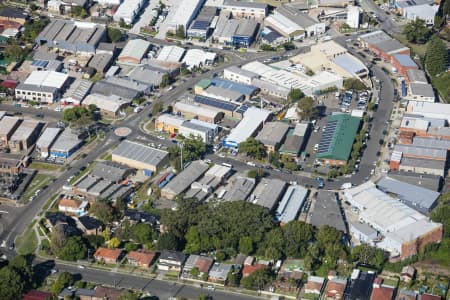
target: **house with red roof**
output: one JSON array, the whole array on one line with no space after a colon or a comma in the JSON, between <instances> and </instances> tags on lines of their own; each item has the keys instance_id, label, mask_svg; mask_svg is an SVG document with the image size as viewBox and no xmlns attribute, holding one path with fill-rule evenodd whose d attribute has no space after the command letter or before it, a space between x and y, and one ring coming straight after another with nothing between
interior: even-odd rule
<instances>
[{"instance_id":1,"label":"house with red roof","mask_svg":"<svg viewBox=\"0 0 450 300\"><path fill-rule=\"evenodd\" d=\"M266 265L255 263L257 264L251 265L244 265L244 267L242 271L242 274L243 278L247 277L252 274L258 270L259 270L263 269L267 267Z\"/></svg>"}]
</instances>

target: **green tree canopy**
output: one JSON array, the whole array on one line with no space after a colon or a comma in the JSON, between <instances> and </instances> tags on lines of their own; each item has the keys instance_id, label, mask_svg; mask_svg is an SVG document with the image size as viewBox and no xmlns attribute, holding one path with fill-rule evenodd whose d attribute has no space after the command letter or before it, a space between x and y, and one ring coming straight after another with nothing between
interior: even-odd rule
<instances>
[{"instance_id":1,"label":"green tree canopy","mask_svg":"<svg viewBox=\"0 0 450 300\"><path fill-rule=\"evenodd\" d=\"M51 292L56 295L60 293L63 289L74 284L74 279L71 273L67 272L62 272L58 277L56 281L53 284L51 288Z\"/></svg>"},{"instance_id":2,"label":"green tree canopy","mask_svg":"<svg viewBox=\"0 0 450 300\"><path fill-rule=\"evenodd\" d=\"M364 244L353 247L351 254L352 262L356 262L367 265L371 265L375 267L380 270L386 260L386 258L383 250L381 249Z\"/></svg>"},{"instance_id":3,"label":"green tree canopy","mask_svg":"<svg viewBox=\"0 0 450 300\"><path fill-rule=\"evenodd\" d=\"M287 97L289 102L295 102L299 100L305 96L301 89L294 88L293 90L292 88L288 95L288 97Z\"/></svg>"},{"instance_id":4,"label":"green tree canopy","mask_svg":"<svg viewBox=\"0 0 450 300\"><path fill-rule=\"evenodd\" d=\"M153 103L152 108L152 115L155 116L159 114L159 113L163 111L164 107L164 103L161 101L157 101Z\"/></svg>"},{"instance_id":5,"label":"green tree canopy","mask_svg":"<svg viewBox=\"0 0 450 300\"><path fill-rule=\"evenodd\" d=\"M67 240L67 243L62 247L57 255L61 259L71 261L76 261L85 258L87 253L87 248L84 242L81 237L77 236L73 237L69 237Z\"/></svg>"},{"instance_id":6,"label":"green tree canopy","mask_svg":"<svg viewBox=\"0 0 450 300\"><path fill-rule=\"evenodd\" d=\"M107 32L109 40L114 43L119 42L122 38L122 34L121 30L116 28L110 27L108 27Z\"/></svg>"},{"instance_id":7,"label":"green tree canopy","mask_svg":"<svg viewBox=\"0 0 450 300\"><path fill-rule=\"evenodd\" d=\"M182 245L181 240L174 234L170 232L166 233L161 234L158 240L157 247L158 250L180 250Z\"/></svg>"},{"instance_id":8,"label":"green tree canopy","mask_svg":"<svg viewBox=\"0 0 450 300\"><path fill-rule=\"evenodd\" d=\"M425 58L425 64L427 70L431 76L435 76L445 71L448 64L449 57L447 48L443 41L435 34L431 39L429 44L428 44L426 53Z\"/></svg>"},{"instance_id":9,"label":"green tree canopy","mask_svg":"<svg viewBox=\"0 0 450 300\"><path fill-rule=\"evenodd\" d=\"M252 137L248 137L246 141L240 143L239 146L239 150L238 148L239 153L245 153L247 156L252 157L258 159L263 159L266 155L265 148L263 144L259 141Z\"/></svg>"},{"instance_id":10,"label":"green tree canopy","mask_svg":"<svg viewBox=\"0 0 450 300\"><path fill-rule=\"evenodd\" d=\"M359 91L366 90L367 88L367 87L361 80L354 78L348 78L344 80L343 85L345 89L350 90L355 90Z\"/></svg>"},{"instance_id":11,"label":"green tree canopy","mask_svg":"<svg viewBox=\"0 0 450 300\"><path fill-rule=\"evenodd\" d=\"M101 221L106 224L112 221L113 221L114 217L113 213L113 209L107 202L103 201L98 201L91 205L91 206L88 212L92 214Z\"/></svg>"},{"instance_id":12,"label":"green tree canopy","mask_svg":"<svg viewBox=\"0 0 450 300\"><path fill-rule=\"evenodd\" d=\"M31 261L26 257L22 255L18 255L11 259L11 260L8 265L9 267L13 269L20 275L22 282L25 286L26 287L30 287L33 281L33 277L34 273L31 263Z\"/></svg>"},{"instance_id":13,"label":"green tree canopy","mask_svg":"<svg viewBox=\"0 0 450 300\"><path fill-rule=\"evenodd\" d=\"M405 27L403 31L408 41L414 43L421 44L425 43L428 39L431 32L431 31L426 25L425 21L421 19L415 19L417 20L410 21Z\"/></svg>"},{"instance_id":14,"label":"green tree canopy","mask_svg":"<svg viewBox=\"0 0 450 300\"><path fill-rule=\"evenodd\" d=\"M309 120L314 117L317 113L318 112L313 98L309 97L304 97L299 101L297 105L299 110L299 115L301 119L305 120Z\"/></svg>"},{"instance_id":15,"label":"green tree canopy","mask_svg":"<svg viewBox=\"0 0 450 300\"><path fill-rule=\"evenodd\" d=\"M22 294L24 290L25 285L19 273L11 267L7 266L0 269L0 299L8 299L15 300L22 299Z\"/></svg>"},{"instance_id":16,"label":"green tree canopy","mask_svg":"<svg viewBox=\"0 0 450 300\"><path fill-rule=\"evenodd\" d=\"M63 113L63 117L64 121L68 122L73 123L76 125L84 125L89 123L93 121L94 119L94 111L89 110L88 108L79 106L74 106L76 107L64 109Z\"/></svg>"},{"instance_id":17,"label":"green tree canopy","mask_svg":"<svg viewBox=\"0 0 450 300\"><path fill-rule=\"evenodd\" d=\"M249 236L244 236L246 237L241 237L239 241L239 252L244 254L249 255L253 253L254 249L253 241L251 237Z\"/></svg>"},{"instance_id":18,"label":"green tree canopy","mask_svg":"<svg viewBox=\"0 0 450 300\"><path fill-rule=\"evenodd\" d=\"M156 233L154 229L152 228L150 224L146 223L139 223L133 226L133 239L137 242L143 244L147 244L145 243L152 242L155 238L156 240Z\"/></svg>"},{"instance_id":19,"label":"green tree canopy","mask_svg":"<svg viewBox=\"0 0 450 300\"><path fill-rule=\"evenodd\" d=\"M265 286L271 282L272 282L272 276L269 269L268 268L264 268L259 270L258 270L246 277L241 280L241 285L245 288L247 289L260 290L264 289Z\"/></svg>"},{"instance_id":20,"label":"green tree canopy","mask_svg":"<svg viewBox=\"0 0 450 300\"><path fill-rule=\"evenodd\" d=\"M5 48L4 52L3 52L6 59L12 60L15 61L19 61L23 59L25 55L25 52L23 48L19 45L14 42L15 43L9 44L5 47Z\"/></svg>"}]
</instances>

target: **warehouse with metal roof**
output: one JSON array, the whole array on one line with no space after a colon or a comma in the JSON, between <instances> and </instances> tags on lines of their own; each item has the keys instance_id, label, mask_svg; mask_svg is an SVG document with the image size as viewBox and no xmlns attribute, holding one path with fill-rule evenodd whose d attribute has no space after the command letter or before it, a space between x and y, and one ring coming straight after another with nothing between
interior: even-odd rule
<instances>
[{"instance_id":1,"label":"warehouse with metal roof","mask_svg":"<svg viewBox=\"0 0 450 300\"><path fill-rule=\"evenodd\" d=\"M226 89L232 90L240 93L246 96L247 98L253 96L258 90L258 88L252 85L245 84L231 81L226 79L216 77L210 80L212 85Z\"/></svg>"},{"instance_id":2,"label":"warehouse with metal roof","mask_svg":"<svg viewBox=\"0 0 450 300\"><path fill-rule=\"evenodd\" d=\"M262 178L250 196L248 201L253 203L267 208L271 211L276 207L281 198L284 194L287 185L285 181L278 179L272 179Z\"/></svg>"},{"instance_id":3,"label":"warehouse with metal roof","mask_svg":"<svg viewBox=\"0 0 450 300\"><path fill-rule=\"evenodd\" d=\"M268 122L264 124L263 128L256 137L257 140L264 144L267 152L272 152L277 151L279 147L284 141L287 133L289 129L289 124L282 122Z\"/></svg>"},{"instance_id":4,"label":"warehouse with metal roof","mask_svg":"<svg viewBox=\"0 0 450 300\"><path fill-rule=\"evenodd\" d=\"M37 141L36 144L37 149L40 151L42 159L43 158L47 158L49 154L49 150L55 141L61 130L62 129L58 128L47 127Z\"/></svg>"},{"instance_id":5,"label":"warehouse with metal roof","mask_svg":"<svg viewBox=\"0 0 450 300\"><path fill-rule=\"evenodd\" d=\"M266 110L253 107L251 107L246 110L244 114L244 118L238 124L223 141L223 146L231 148L238 148L240 143L244 141L249 137L254 136L258 130L262 127L263 123L269 119L271 112Z\"/></svg>"},{"instance_id":6,"label":"warehouse with metal roof","mask_svg":"<svg viewBox=\"0 0 450 300\"><path fill-rule=\"evenodd\" d=\"M69 103L75 105L80 105L81 103L89 93L94 83L92 81L85 79L76 79L71 85L70 87L65 94L62 100L62 102L69 104Z\"/></svg>"},{"instance_id":7,"label":"warehouse with metal roof","mask_svg":"<svg viewBox=\"0 0 450 300\"><path fill-rule=\"evenodd\" d=\"M185 32L187 31L191 23L199 12L203 5L206 0L185 0L180 2L175 12L172 16L172 18L169 23L168 29L173 32L175 32L181 25Z\"/></svg>"},{"instance_id":8,"label":"warehouse with metal roof","mask_svg":"<svg viewBox=\"0 0 450 300\"><path fill-rule=\"evenodd\" d=\"M9 142L9 147L11 151L16 152L29 149L35 142L38 137L41 130L43 124L32 120L24 120L16 130L12 136Z\"/></svg>"},{"instance_id":9,"label":"warehouse with metal roof","mask_svg":"<svg viewBox=\"0 0 450 300\"><path fill-rule=\"evenodd\" d=\"M185 52L185 49L181 47L170 45L172 46L164 46L159 53L156 59L159 60L169 62L180 62Z\"/></svg>"},{"instance_id":10,"label":"warehouse with metal roof","mask_svg":"<svg viewBox=\"0 0 450 300\"><path fill-rule=\"evenodd\" d=\"M308 194L308 190L302 186L296 185L290 185L287 189L276 211L275 216L276 220L282 224L285 224L296 219L306 199Z\"/></svg>"},{"instance_id":11,"label":"warehouse with metal roof","mask_svg":"<svg viewBox=\"0 0 450 300\"><path fill-rule=\"evenodd\" d=\"M148 41L140 39L132 39L134 40L129 40L119 55L117 59L119 63L135 65L139 65L146 54L151 44Z\"/></svg>"},{"instance_id":12,"label":"warehouse with metal roof","mask_svg":"<svg viewBox=\"0 0 450 300\"><path fill-rule=\"evenodd\" d=\"M16 99L23 99L30 100L47 103L52 103L60 97L68 81L69 76L63 73L52 71L32 71L24 82L19 84L15 90L15 95Z\"/></svg>"},{"instance_id":13,"label":"warehouse with metal roof","mask_svg":"<svg viewBox=\"0 0 450 300\"><path fill-rule=\"evenodd\" d=\"M83 140L79 139L77 135L72 133L70 129L65 129L57 138L53 145L50 148L50 156L54 157L63 158L68 158L74 153L82 146Z\"/></svg>"},{"instance_id":14,"label":"warehouse with metal roof","mask_svg":"<svg viewBox=\"0 0 450 300\"><path fill-rule=\"evenodd\" d=\"M359 129L361 119L347 114L338 114L334 115L330 115L325 126L325 130L322 134L316 156L316 158L324 161L330 165L345 165L347 162L350 155L355 137Z\"/></svg>"},{"instance_id":15,"label":"warehouse with metal roof","mask_svg":"<svg viewBox=\"0 0 450 300\"><path fill-rule=\"evenodd\" d=\"M7 116L3 116L3 117L0 121L0 139L2 143L3 147L7 145L11 137L15 131L19 126L21 121L19 118L15 117Z\"/></svg>"},{"instance_id":16,"label":"warehouse with metal roof","mask_svg":"<svg viewBox=\"0 0 450 300\"><path fill-rule=\"evenodd\" d=\"M59 19L57 20L52 20L36 38L35 40L37 44L41 45L45 43L51 48L57 48L60 50L75 53L88 54L92 55L94 54L99 43L103 41L106 37L106 30L104 26L93 23L64 20Z\"/></svg>"},{"instance_id":17,"label":"warehouse with metal roof","mask_svg":"<svg viewBox=\"0 0 450 300\"><path fill-rule=\"evenodd\" d=\"M145 145L130 141L124 140L119 145L112 153L112 161L123 164L135 169L144 170L148 170L154 172L161 169L164 166L169 163L169 156L168 152L150 147Z\"/></svg>"},{"instance_id":18,"label":"warehouse with metal roof","mask_svg":"<svg viewBox=\"0 0 450 300\"><path fill-rule=\"evenodd\" d=\"M378 189L379 189L386 193L394 194L398 198L404 203L410 207L418 211L426 214L430 212L430 210L434 208L440 195L439 192L434 191L421 187L411 184L396 180L392 178L388 177L382 177L376 184Z\"/></svg>"},{"instance_id":19,"label":"warehouse with metal roof","mask_svg":"<svg viewBox=\"0 0 450 300\"><path fill-rule=\"evenodd\" d=\"M133 24L135 21L140 11L143 7L144 5L144 1L142 0L124 0L122 4L118 8L113 16L114 21L116 22L120 22L122 21L129 25Z\"/></svg>"}]
</instances>

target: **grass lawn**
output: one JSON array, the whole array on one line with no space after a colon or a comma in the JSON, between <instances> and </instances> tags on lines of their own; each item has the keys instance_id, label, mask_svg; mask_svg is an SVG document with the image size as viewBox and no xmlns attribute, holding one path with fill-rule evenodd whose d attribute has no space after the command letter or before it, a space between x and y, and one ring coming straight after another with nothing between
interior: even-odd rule
<instances>
[{"instance_id":1,"label":"grass lawn","mask_svg":"<svg viewBox=\"0 0 450 300\"><path fill-rule=\"evenodd\" d=\"M437 89L440 95L444 100L446 103L450 103L450 88L449 90L450 84L450 74L446 72L441 75L441 76L432 78L432 82L433 86Z\"/></svg>"},{"instance_id":2,"label":"grass lawn","mask_svg":"<svg viewBox=\"0 0 450 300\"><path fill-rule=\"evenodd\" d=\"M95 163L91 163L87 168L82 171L70 181L71 186L72 185L78 180L86 174L94 167Z\"/></svg>"},{"instance_id":3,"label":"grass lawn","mask_svg":"<svg viewBox=\"0 0 450 300\"><path fill-rule=\"evenodd\" d=\"M317 300L321 297L319 295L310 293L311 294L302 294L301 299L316 300Z\"/></svg>"},{"instance_id":4,"label":"grass lawn","mask_svg":"<svg viewBox=\"0 0 450 300\"><path fill-rule=\"evenodd\" d=\"M22 198L23 201L28 202L30 197L34 195L37 190L50 183L51 181L54 177L42 174L36 174L27 188Z\"/></svg>"},{"instance_id":5,"label":"grass lawn","mask_svg":"<svg viewBox=\"0 0 450 300\"><path fill-rule=\"evenodd\" d=\"M399 35L394 37L401 42L403 44L411 48L411 52L420 56L420 57L422 61L425 56L426 48L427 48L427 44L416 44L408 42L408 41L404 35Z\"/></svg>"},{"instance_id":6,"label":"grass lawn","mask_svg":"<svg viewBox=\"0 0 450 300\"><path fill-rule=\"evenodd\" d=\"M41 170L56 171L60 171L61 167L60 165L53 164L41 162L32 162L29 167L29 168L34 169Z\"/></svg>"},{"instance_id":7,"label":"grass lawn","mask_svg":"<svg viewBox=\"0 0 450 300\"><path fill-rule=\"evenodd\" d=\"M112 159L112 154L108 152L106 153L104 153L100 158L104 160L111 161Z\"/></svg>"},{"instance_id":8,"label":"grass lawn","mask_svg":"<svg viewBox=\"0 0 450 300\"><path fill-rule=\"evenodd\" d=\"M33 254L36 249L38 245L38 240L36 236L35 232L33 228L35 221L33 221L28 227L26 231L16 239L16 249L18 253L23 255L28 254Z\"/></svg>"}]
</instances>

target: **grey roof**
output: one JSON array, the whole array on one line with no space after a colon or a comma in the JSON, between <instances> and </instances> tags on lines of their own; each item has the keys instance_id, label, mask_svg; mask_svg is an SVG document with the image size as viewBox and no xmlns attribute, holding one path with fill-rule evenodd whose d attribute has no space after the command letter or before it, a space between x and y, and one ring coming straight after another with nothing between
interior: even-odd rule
<instances>
[{"instance_id":1,"label":"grey roof","mask_svg":"<svg viewBox=\"0 0 450 300\"><path fill-rule=\"evenodd\" d=\"M242 1L230 0L224 0L223 6L230 6L243 7L261 9L265 9L268 7L267 4L263 3L255 2Z\"/></svg>"},{"instance_id":2,"label":"grey roof","mask_svg":"<svg viewBox=\"0 0 450 300\"><path fill-rule=\"evenodd\" d=\"M428 147L439 149L443 149L447 150L450 149L450 140L446 140L433 138L419 137L415 137L412 144L413 146Z\"/></svg>"},{"instance_id":3,"label":"grey roof","mask_svg":"<svg viewBox=\"0 0 450 300\"><path fill-rule=\"evenodd\" d=\"M88 190L88 193L95 196L100 196L100 194L108 188L112 183L111 181L102 179L102 180L96 182L95 185L91 186Z\"/></svg>"},{"instance_id":4,"label":"grey roof","mask_svg":"<svg viewBox=\"0 0 450 300\"><path fill-rule=\"evenodd\" d=\"M51 151L56 151L67 152L79 146L82 141L82 140L79 139L77 135L73 134L69 129L66 129L60 134L51 148Z\"/></svg>"},{"instance_id":5,"label":"grey roof","mask_svg":"<svg viewBox=\"0 0 450 300\"><path fill-rule=\"evenodd\" d=\"M244 76L251 78L255 78L259 77L259 75L250 71L245 70L236 66L231 66L229 67L228 67L224 70L228 70L231 72Z\"/></svg>"},{"instance_id":6,"label":"grey roof","mask_svg":"<svg viewBox=\"0 0 450 300\"><path fill-rule=\"evenodd\" d=\"M110 200L114 201L119 198L123 198L126 195L130 194L133 190L132 186L127 186L121 185L119 189L118 189L108 197Z\"/></svg>"},{"instance_id":7,"label":"grey roof","mask_svg":"<svg viewBox=\"0 0 450 300\"><path fill-rule=\"evenodd\" d=\"M225 17L221 16L220 16L218 21L216 25L216 28L213 34L214 37L219 38L226 38L230 39L237 29L239 25L239 21L235 19L229 19Z\"/></svg>"},{"instance_id":8,"label":"grey roof","mask_svg":"<svg viewBox=\"0 0 450 300\"><path fill-rule=\"evenodd\" d=\"M393 53L397 52L401 50L407 50L408 48L395 39L393 39L383 31L379 30L380 31L377 31L366 34L360 36L360 39L368 43L369 44L374 45L381 50L386 53Z\"/></svg>"},{"instance_id":9,"label":"grey roof","mask_svg":"<svg viewBox=\"0 0 450 300\"><path fill-rule=\"evenodd\" d=\"M303 28L306 28L313 25L317 24L319 23L307 14L304 13L292 6L287 5L283 5L279 7L278 7L276 11L282 15Z\"/></svg>"},{"instance_id":10,"label":"grey roof","mask_svg":"<svg viewBox=\"0 0 450 300\"><path fill-rule=\"evenodd\" d=\"M59 128L55 128L47 127L37 141L36 144L37 147L43 149L41 148L46 148L50 147L52 143L53 143L60 132L62 130Z\"/></svg>"},{"instance_id":11,"label":"grey roof","mask_svg":"<svg viewBox=\"0 0 450 300\"><path fill-rule=\"evenodd\" d=\"M182 128L183 127L195 130L204 132L208 132L212 131L212 129L208 127L204 126L203 125L190 122L185 122L182 124Z\"/></svg>"},{"instance_id":12,"label":"grey roof","mask_svg":"<svg viewBox=\"0 0 450 300\"><path fill-rule=\"evenodd\" d=\"M101 94L107 96L115 95L117 96L131 101L133 99L138 97L142 93L141 89L137 89L137 87L132 84L137 84L130 79L111 76L101 80L95 83L92 89L92 93ZM148 88L148 85L144 85L144 90Z\"/></svg>"},{"instance_id":13,"label":"grey roof","mask_svg":"<svg viewBox=\"0 0 450 300\"><path fill-rule=\"evenodd\" d=\"M221 97L228 98L230 102L231 101L233 102L237 102L241 99L243 95L239 92L234 90L224 88L217 86L211 85L204 91L210 95L214 98L215 96L217 97Z\"/></svg>"},{"instance_id":14,"label":"grey roof","mask_svg":"<svg viewBox=\"0 0 450 300\"><path fill-rule=\"evenodd\" d=\"M335 192L327 191L319 191L316 195L316 199L312 206L312 214L310 218L310 223L314 226L319 227L323 225L327 225L336 229L343 232L346 232L346 227L342 216L341 209L337 201L337 196Z\"/></svg>"},{"instance_id":15,"label":"grey roof","mask_svg":"<svg viewBox=\"0 0 450 300\"><path fill-rule=\"evenodd\" d=\"M402 157L401 161L401 165L404 166L409 166L413 167L424 168L440 170L445 171L446 161L442 160L425 159L417 158Z\"/></svg>"},{"instance_id":16,"label":"grey roof","mask_svg":"<svg viewBox=\"0 0 450 300\"><path fill-rule=\"evenodd\" d=\"M289 186L280 203L276 211L276 218L279 222L286 223L291 222L289 221L295 220L299 212L303 205L308 193L308 190L301 186L295 185L291 185L293 186Z\"/></svg>"},{"instance_id":17,"label":"grey roof","mask_svg":"<svg viewBox=\"0 0 450 300\"><path fill-rule=\"evenodd\" d=\"M203 161L198 160L192 162L181 172L162 189L177 195L183 192L196 180L206 172L209 166Z\"/></svg>"},{"instance_id":18,"label":"grey roof","mask_svg":"<svg viewBox=\"0 0 450 300\"><path fill-rule=\"evenodd\" d=\"M383 41L379 43L378 42L375 46L384 52L388 54L390 54L401 51L402 50L409 49L406 47L398 41L394 39L390 39L392 40Z\"/></svg>"},{"instance_id":19,"label":"grey roof","mask_svg":"<svg viewBox=\"0 0 450 300\"><path fill-rule=\"evenodd\" d=\"M119 184L112 184L105 190L100 194L99 198L104 199L110 199L111 196L115 194L118 190L122 188L123 186Z\"/></svg>"},{"instance_id":20,"label":"grey roof","mask_svg":"<svg viewBox=\"0 0 450 300\"><path fill-rule=\"evenodd\" d=\"M410 82L416 82L423 83L427 83L428 81L425 74L426 73L422 70L416 69L408 69L407 72L407 76Z\"/></svg>"},{"instance_id":21,"label":"grey roof","mask_svg":"<svg viewBox=\"0 0 450 300\"><path fill-rule=\"evenodd\" d=\"M163 76L168 73L159 69L146 65L144 66L136 67L127 74L128 77L133 80L149 85L154 86L158 86L162 83Z\"/></svg>"},{"instance_id":22,"label":"grey roof","mask_svg":"<svg viewBox=\"0 0 450 300\"><path fill-rule=\"evenodd\" d=\"M94 176L112 181L117 182L125 178L126 174L129 172L129 168L126 167L120 164L108 161L104 161L106 162L101 162L97 163L93 169L90 174Z\"/></svg>"},{"instance_id":23,"label":"grey roof","mask_svg":"<svg viewBox=\"0 0 450 300\"><path fill-rule=\"evenodd\" d=\"M286 182L279 179L269 179L263 178L259 184L256 187L249 199L249 201L255 204L260 205L269 209L270 210L274 209L284 192L286 187Z\"/></svg>"},{"instance_id":24,"label":"grey roof","mask_svg":"<svg viewBox=\"0 0 450 300\"><path fill-rule=\"evenodd\" d=\"M30 120L23 120L22 122L11 137L11 141L22 141L28 139L38 127L40 123L36 121Z\"/></svg>"},{"instance_id":25,"label":"grey roof","mask_svg":"<svg viewBox=\"0 0 450 300\"><path fill-rule=\"evenodd\" d=\"M211 268L209 272L209 276L214 278L217 279L226 281L228 274L231 270L232 269L232 265L231 264L219 263L215 263Z\"/></svg>"},{"instance_id":26,"label":"grey roof","mask_svg":"<svg viewBox=\"0 0 450 300\"><path fill-rule=\"evenodd\" d=\"M239 25L237 29L234 34L234 35L241 36L253 36L255 33L257 29L259 24L256 20L252 19L242 19L239 21Z\"/></svg>"},{"instance_id":27,"label":"grey roof","mask_svg":"<svg viewBox=\"0 0 450 300\"><path fill-rule=\"evenodd\" d=\"M231 183L227 185L226 189L226 193L224 194L223 199L227 201L231 201L246 200L252 191L255 185L255 180L252 178L250 178L242 176L236 176L232 181Z\"/></svg>"},{"instance_id":28,"label":"grey roof","mask_svg":"<svg viewBox=\"0 0 450 300\"><path fill-rule=\"evenodd\" d=\"M297 155L301 152L302 146L304 142L304 137L295 135L293 134L288 134L283 145L279 148L280 153L285 153L290 154Z\"/></svg>"},{"instance_id":29,"label":"grey roof","mask_svg":"<svg viewBox=\"0 0 450 300\"><path fill-rule=\"evenodd\" d=\"M418 95L426 97L435 97L435 96L433 88L430 84L424 83L410 83L410 85L409 85L412 95Z\"/></svg>"},{"instance_id":30,"label":"grey roof","mask_svg":"<svg viewBox=\"0 0 450 300\"><path fill-rule=\"evenodd\" d=\"M420 158L428 158L440 160L446 160L448 151L444 149L441 149L429 147L425 147L410 145L396 144L393 151L402 152L403 156Z\"/></svg>"},{"instance_id":31,"label":"grey roof","mask_svg":"<svg viewBox=\"0 0 450 300\"><path fill-rule=\"evenodd\" d=\"M113 152L113 155L121 156L126 158L126 159L144 163L144 164L148 164L153 166L157 166L169 155L168 152L150 147L134 142L123 140L119 145Z\"/></svg>"},{"instance_id":32,"label":"grey roof","mask_svg":"<svg viewBox=\"0 0 450 300\"><path fill-rule=\"evenodd\" d=\"M364 234L367 236L378 233L377 232L377 231L365 223L356 222L352 222L351 224L350 222L351 227L355 228L355 229Z\"/></svg>"},{"instance_id":33,"label":"grey roof","mask_svg":"<svg viewBox=\"0 0 450 300\"><path fill-rule=\"evenodd\" d=\"M182 265L186 259L186 254L182 253L182 252L167 250L163 250L160 256L160 259L165 260L170 260L178 262L180 262Z\"/></svg>"},{"instance_id":34,"label":"grey roof","mask_svg":"<svg viewBox=\"0 0 450 300\"><path fill-rule=\"evenodd\" d=\"M14 127L16 127L18 122L20 122L20 119L16 117L6 116L4 116L0 121L0 135L6 135L10 133Z\"/></svg>"},{"instance_id":35,"label":"grey roof","mask_svg":"<svg viewBox=\"0 0 450 300\"><path fill-rule=\"evenodd\" d=\"M77 79L71 86L69 90L67 91L66 95L71 98L77 101L81 102L89 93L94 83L92 81L84 79Z\"/></svg>"},{"instance_id":36,"label":"grey roof","mask_svg":"<svg viewBox=\"0 0 450 300\"><path fill-rule=\"evenodd\" d=\"M78 189L83 192L86 192L99 181L99 178L93 176L87 175L89 176L85 176L82 180L78 182L76 186L77 188Z\"/></svg>"},{"instance_id":37,"label":"grey roof","mask_svg":"<svg viewBox=\"0 0 450 300\"><path fill-rule=\"evenodd\" d=\"M265 123L263 128L259 133L256 138L258 140L265 145L269 145L274 146L278 145L284 138L287 133L289 129L289 125L287 123L279 122L269 122Z\"/></svg>"},{"instance_id":38,"label":"grey roof","mask_svg":"<svg viewBox=\"0 0 450 300\"><path fill-rule=\"evenodd\" d=\"M59 90L57 87L44 86L40 86L33 84L20 83L16 88L16 90L20 90L37 92L46 93L57 93L55 92Z\"/></svg>"},{"instance_id":39,"label":"grey roof","mask_svg":"<svg viewBox=\"0 0 450 300\"><path fill-rule=\"evenodd\" d=\"M43 50L41 48L33 54L33 59L36 60L42 60L46 61L57 60L58 58L58 54L53 52L48 51L48 49Z\"/></svg>"},{"instance_id":40,"label":"grey roof","mask_svg":"<svg viewBox=\"0 0 450 300\"><path fill-rule=\"evenodd\" d=\"M100 54L95 54L90 61L89 60L88 66L95 69L98 72L103 72L108 68L112 61L113 57L113 55L108 53L98 53Z\"/></svg>"},{"instance_id":41,"label":"grey roof","mask_svg":"<svg viewBox=\"0 0 450 300\"><path fill-rule=\"evenodd\" d=\"M421 187L416 186L411 184L402 182L388 177L382 177L377 183L377 187L383 191L389 193L396 194L399 199L405 202L414 208L417 207L421 211L425 210L429 210L435 205L440 193Z\"/></svg>"},{"instance_id":42,"label":"grey roof","mask_svg":"<svg viewBox=\"0 0 450 300\"><path fill-rule=\"evenodd\" d=\"M116 48L114 44L110 43L100 42L97 48L97 51L102 51L106 52L106 51L114 53L114 52Z\"/></svg>"},{"instance_id":43,"label":"grey roof","mask_svg":"<svg viewBox=\"0 0 450 300\"><path fill-rule=\"evenodd\" d=\"M435 191L439 191L441 186L441 176L434 175L428 174L421 174L409 172L397 171L390 171L388 176L397 180L425 188L431 190Z\"/></svg>"}]
</instances>

